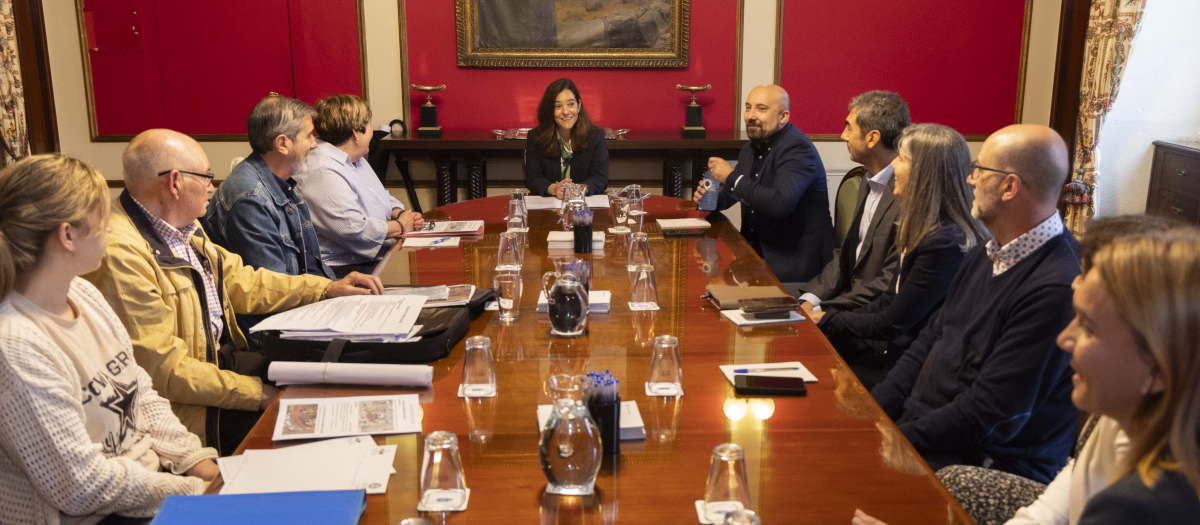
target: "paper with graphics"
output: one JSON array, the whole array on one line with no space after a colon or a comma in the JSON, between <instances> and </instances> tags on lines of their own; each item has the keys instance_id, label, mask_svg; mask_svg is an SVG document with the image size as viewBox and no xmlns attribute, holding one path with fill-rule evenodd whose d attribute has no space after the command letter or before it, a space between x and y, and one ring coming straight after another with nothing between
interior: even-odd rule
<instances>
[{"instance_id":1,"label":"paper with graphics","mask_svg":"<svg viewBox=\"0 0 1200 525\"><path fill-rule=\"evenodd\" d=\"M309 439L369 434L391 434L421 432L421 412L417 394L403 395L297 399L284 399L280 401L278 415L272 440Z\"/></svg>"}]
</instances>

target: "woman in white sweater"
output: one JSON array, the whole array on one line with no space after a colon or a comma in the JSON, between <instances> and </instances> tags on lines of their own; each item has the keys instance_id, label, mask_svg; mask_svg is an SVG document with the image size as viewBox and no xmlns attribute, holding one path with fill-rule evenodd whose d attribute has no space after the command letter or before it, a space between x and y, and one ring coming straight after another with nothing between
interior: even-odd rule
<instances>
[{"instance_id":1,"label":"woman in white sweater","mask_svg":"<svg viewBox=\"0 0 1200 525\"><path fill-rule=\"evenodd\" d=\"M108 231L108 188L101 174L80 161L57 155L32 156L0 171L0 415L0 523L52 525L131 522L125 517L152 517L166 496L202 493L207 483L218 475L214 449L207 448L178 421L167 402L152 389L150 377L135 362L127 332L97 289L77 276L97 269L105 253Z\"/></svg>"}]
</instances>

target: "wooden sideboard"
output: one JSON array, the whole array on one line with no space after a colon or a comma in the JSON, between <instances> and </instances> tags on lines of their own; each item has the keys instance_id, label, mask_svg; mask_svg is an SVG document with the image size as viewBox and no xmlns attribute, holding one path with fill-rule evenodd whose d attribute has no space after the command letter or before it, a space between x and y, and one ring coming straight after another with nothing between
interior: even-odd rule
<instances>
[{"instance_id":1,"label":"wooden sideboard","mask_svg":"<svg viewBox=\"0 0 1200 525\"><path fill-rule=\"evenodd\" d=\"M1155 149L1146 208L1146 214L1176 218L1192 224L1200 224L1200 143L1182 144L1159 141L1154 141Z\"/></svg>"}]
</instances>

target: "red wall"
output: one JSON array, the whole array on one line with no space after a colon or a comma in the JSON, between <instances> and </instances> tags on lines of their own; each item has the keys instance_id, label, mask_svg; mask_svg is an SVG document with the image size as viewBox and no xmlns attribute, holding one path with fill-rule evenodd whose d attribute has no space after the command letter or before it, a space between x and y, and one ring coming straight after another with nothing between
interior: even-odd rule
<instances>
[{"instance_id":1,"label":"red wall","mask_svg":"<svg viewBox=\"0 0 1200 525\"><path fill-rule=\"evenodd\" d=\"M590 116L601 126L645 130L678 130L683 125L690 94L675 89L676 84L693 85L713 84L713 89L699 95L698 102L704 106L704 124L708 129L727 130L732 128L736 65L736 0L704 0L691 2L689 67L648 69L574 68L476 68L457 66L455 15L454 2L449 0L406 0L407 37L410 83L429 85L447 84L447 89L434 94L434 101L439 107L439 124L446 129L496 129L536 126L536 106L547 85L558 78L569 77L575 82ZM410 91L412 128L419 124L419 106L425 102L424 92Z\"/></svg>"},{"instance_id":2,"label":"red wall","mask_svg":"<svg viewBox=\"0 0 1200 525\"><path fill-rule=\"evenodd\" d=\"M338 93L361 94L362 89L356 0L210 0L183 2L176 0L85 0L84 12L97 124L100 135L136 134L147 129L164 126L189 134L246 134L246 115L258 100L272 91L313 103L319 98Z\"/></svg>"},{"instance_id":3,"label":"red wall","mask_svg":"<svg viewBox=\"0 0 1200 525\"><path fill-rule=\"evenodd\" d=\"M935 122L951 126L964 134L987 134L1015 121L1025 3L1017 0L988 1L930 0L899 2L892 0L868 0L828 2L788 0L784 6L782 83L792 99L792 121L807 133L841 133L849 99L866 90L881 89L896 92L908 102L913 122Z\"/></svg>"}]
</instances>

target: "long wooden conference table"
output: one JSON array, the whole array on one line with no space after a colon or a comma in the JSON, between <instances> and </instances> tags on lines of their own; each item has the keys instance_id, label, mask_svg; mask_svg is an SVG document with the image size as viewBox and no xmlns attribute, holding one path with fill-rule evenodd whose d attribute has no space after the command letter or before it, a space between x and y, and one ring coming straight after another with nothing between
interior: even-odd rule
<instances>
[{"instance_id":1,"label":"long wooden conference table","mask_svg":"<svg viewBox=\"0 0 1200 525\"><path fill-rule=\"evenodd\" d=\"M465 400L455 396L461 380L464 343L460 340L448 357L433 363L434 379L431 390L330 386L286 388L280 398L419 393L423 411L423 434L376 436L379 443L399 446L386 495L368 495L363 524L393 525L417 515L438 523L698 523L695 501L703 499L713 446L730 441L744 447L752 506L767 524L848 524L858 508L896 525L971 524L970 520L810 321L739 329L701 297L708 283L771 285L780 284L731 223L718 221L701 237L664 237L653 219L703 216L690 201L657 196L649 198L644 231L649 233L660 311L635 313L628 308L630 285L625 264L630 237L607 234L603 254L594 254L593 289L612 291L611 313L590 315L587 338L565 339L550 337L547 315L535 313L542 274L553 269L546 243L547 232L561 228L556 211L532 210L522 273L524 286L519 320L501 325L497 312L487 311L471 325L470 335L490 336L496 361L498 396ZM542 384L552 374L607 370L621 379L621 399L636 401L646 428L646 440L621 442L620 455L605 459L592 497L547 496L538 457L537 405L551 402ZM447 205L427 214L434 217L486 221L486 233L455 248L399 249L391 253L380 273L385 284L470 284L491 288L508 197L492 197ZM472 492L465 512L420 513L416 510L424 434L443 429L457 434L467 485ZM819 378L805 397L739 398L717 365L799 360ZM646 397L643 385L648 375L653 337L665 334L679 337L685 395L678 398ZM237 451L275 447L270 438L279 409L275 401ZM702 238L715 239L719 262L703 264L697 245ZM596 209L596 232L609 227L609 211Z\"/></svg>"}]
</instances>

